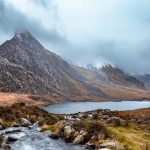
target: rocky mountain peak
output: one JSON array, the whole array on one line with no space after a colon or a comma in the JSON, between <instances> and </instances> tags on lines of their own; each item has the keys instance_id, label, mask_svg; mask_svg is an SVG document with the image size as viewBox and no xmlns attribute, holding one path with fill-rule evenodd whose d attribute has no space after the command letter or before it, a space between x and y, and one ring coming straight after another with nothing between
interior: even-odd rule
<instances>
[{"instance_id":1,"label":"rocky mountain peak","mask_svg":"<svg viewBox=\"0 0 150 150\"><path fill-rule=\"evenodd\" d=\"M32 37L31 33L29 31L25 30L23 31L16 31L14 37L17 38L21 38L26 37L27 38Z\"/></svg>"}]
</instances>

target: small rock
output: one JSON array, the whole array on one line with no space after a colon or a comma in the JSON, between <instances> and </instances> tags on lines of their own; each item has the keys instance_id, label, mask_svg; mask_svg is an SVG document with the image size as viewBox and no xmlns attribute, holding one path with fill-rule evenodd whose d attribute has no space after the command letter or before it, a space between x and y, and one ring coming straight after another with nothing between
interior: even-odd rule
<instances>
[{"instance_id":1,"label":"small rock","mask_svg":"<svg viewBox=\"0 0 150 150\"><path fill-rule=\"evenodd\" d=\"M79 118L82 118L84 115L84 113L78 113Z\"/></svg>"},{"instance_id":2,"label":"small rock","mask_svg":"<svg viewBox=\"0 0 150 150\"><path fill-rule=\"evenodd\" d=\"M4 124L3 123L3 119L0 118L0 125Z\"/></svg>"},{"instance_id":3,"label":"small rock","mask_svg":"<svg viewBox=\"0 0 150 150\"><path fill-rule=\"evenodd\" d=\"M81 130L80 133L80 135L86 136L87 134L87 132L83 130Z\"/></svg>"},{"instance_id":4,"label":"small rock","mask_svg":"<svg viewBox=\"0 0 150 150\"><path fill-rule=\"evenodd\" d=\"M19 132L17 133L11 134L7 136L4 136L4 140L8 142L7 143L15 142L16 141L22 137L24 137L26 134L23 132Z\"/></svg>"},{"instance_id":5,"label":"small rock","mask_svg":"<svg viewBox=\"0 0 150 150\"><path fill-rule=\"evenodd\" d=\"M0 126L0 130L3 130L3 126L1 124Z\"/></svg>"},{"instance_id":6,"label":"small rock","mask_svg":"<svg viewBox=\"0 0 150 150\"><path fill-rule=\"evenodd\" d=\"M121 126L125 125L125 120L121 119L123 118L115 117L111 117L108 121L108 123L110 123L114 126Z\"/></svg>"},{"instance_id":7,"label":"small rock","mask_svg":"<svg viewBox=\"0 0 150 150\"><path fill-rule=\"evenodd\" d=\"M36 127L36 131L41 132L42 131L41 127Z\"/></svg>"},{"instance_id":8,"label":"small rock","mask_svg":"<svg viewBox=\"0 0 150 150\"><path fill-rule=\"evenodd\" d=\"M71 116L69 115L64 117L66 118L64 119L69 120L81 120L77 117L75 116Z\"/></svg>"},{"instance_id":9,"label":"small rock","mask_svg":"<svg viewBox=\"0 0 150 150\"><path fill-rule=\"evenodd\" d=\"M24 118L21 118L21 122L22 126L23 126L27 127L32 125L31 122Z\"/></svg>"},{"instance_id":10,"label":"small rock","mask_svg":"<svg viewBox=\"0 0 150 150\"><path fill-rule=\"evenodd\" d=\"M11 150L11 148L8 144L4 143L2 143L1 146L4 150Z\"/></svg>"},{"instance_id":11,"label":"small rock","mask_svg":"<svg viewBox=\"0 0 150 150\"><path fill-rule=\"evenodd\" d=\"M40 123L36 122L32 125L35 127L39 127L39 124Z\"/></svg>"},{"instance_id":12,"label":"small rock","mask_svg":"<svg viewBox=\"0 0 150 150\"><path fill-rule=\"evenodd\" d=\"M7 139L8 144L9 143L14 142L18 140L18 138L12 136L8 136Z\"/></svg>"},{"instance_id":13,"label":"small rock","mask_svg":"<svg viewBox=\"0 0 150 150\"><path fill-rule=\"evenodd\" d=\"M53 133L49 135L49 137L56 140L59 139L59 134L55 133Z\"/></svg>"},{"instance_id":14,"label":"small rock","mask_svg":"<svg viewBox=\"0 0 150 150\"><path fill-rule=\"evenodd\" d=\"M104 114L103 119L109 119L109 115L105 115Z\"/></svg>"},{"instance_id":15,"label":"small rock","mask_svg":"<svg viewBox=\"0 0 150 150\"><path fill-rule=\"evenodd\" d=\"M79 132L76 131L74 134L74 137L78 137L76 136L80 135Z\"/></svg>"},{"instance_id":16,"label":"small rock","mask_svg":"<svg viewBox=\"0 0 150 150\"><path fill-rule=\"evenodd\" d=\"M17 123L12 126L14 127L20 127L22 125Z\"/></svg>"},{"instance_id":17,"label":"small rock","mask_svg":"<svg viewBox=\"0 0 150 150\"><path fill-rule=\"evenodd\" d=\"M103 116L104 115L108 115L110 117L114 116L113 115L111 111L106 109L102 111Z\"/></svg>"},{"instance_id":18,"label":"small rock","mask_svg":"<svg viewBox=\"0 0 150 150\"><path fill-rule=\"evenodd\" d=\"M31 126L28 126L28 129L33 129L35 127Z\"/></svg>"},{"instance_id":19,"label":"small rock","mask_svg":"<svg viewBox=\"0 0 150 150\"><path fill-rule=\"evenodd\" d=\"M89 142L85 144L85 147L89 149L95 149L95 144L93 142Z\"/></svg>"},{"instance_id":20,"label":"small rock","mask_svg":"<svg viewBox=\"0 0 150 150\"><path fill-rule=\"evenodd\" d=\"M93 118L93 114L89 114L88 116L89 118Z\"/></svg>"},{"instance_id":21,"label":"small rock","mask_svg":"<svg viewBox=\"0 0 150 150\"><path fill-rule=\"evenodd\" d=\"M67 138L68 139L73 132L74 134L75 130L70 126L65 126L64 128L64 132L65 138Z\"/></svg>"},{"instance_id":22,"label":"small rock","mask_svg":"<svg viewBox=\"0 0 150 150\"><path fill-rule=\"evenodd\" d=\"M104 140L105 136L103 133L100 133L98 136L98 140Z\"/></svg>"},{"instance_id":23,"label":"small rock","mask_svg":"<svg viewBox=\"0 0 150 150\"><path fill-rule=\"evenodd\" d=\"M75 138L73 142L75 144L81 144L84 140L84 136L83 135L79 135L76 137Z\"/></svg>"}]
</instances>

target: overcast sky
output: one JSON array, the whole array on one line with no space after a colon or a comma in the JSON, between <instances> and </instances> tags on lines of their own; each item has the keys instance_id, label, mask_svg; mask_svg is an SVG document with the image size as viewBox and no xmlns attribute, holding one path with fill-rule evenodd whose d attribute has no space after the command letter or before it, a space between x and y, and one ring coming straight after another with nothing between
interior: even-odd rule
<instances>
[{"instance_id":1,"label":"overcast sky","mask_svg":"<svg viewBox=\"0 0 150 150\"><path fill-rule=\"evenodd\" d=\"M150 0L78 0L0 0L0 45L6 40L12 37L16 30L28 30L43 43L45 47L61 56L67 60L71 61L75 64L78 64L82 66L89 64L100 66L104 63L109 63L118 66L131 73L150 73Z\"/></svg>"}]
</instances>

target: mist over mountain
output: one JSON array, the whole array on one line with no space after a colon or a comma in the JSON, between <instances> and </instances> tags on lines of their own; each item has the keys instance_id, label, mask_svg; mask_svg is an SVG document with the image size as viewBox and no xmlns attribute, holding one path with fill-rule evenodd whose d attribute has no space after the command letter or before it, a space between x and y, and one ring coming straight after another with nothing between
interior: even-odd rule
<instances>
[{"instance_id":1,"label":"mist over mountain","mask_svg":"<svg viewBox=\"0 0 150 150\"><path fill-rule=\"evenodd\" d=\"M134 1L106 0L93 0L95 1L87 0L71 0L73 1L66 0L62 4L62 0L30 0L22 0L21 2L18 0L0 0L0 31L1 35L0 40L1 44L8 39L12 38L15 31L17 30L21 31L25 29L29 31L48 49L59 55L63 58L81 66L86 66L91 63L95 66L101 66L105 63L109 63L118 67L120 67L127 72L140 74L149 73L150 71L149 67L150 63L149 56L150 58L149 47L150 49L149 40L150 40L149 35L150 32L149 25L150 2L146 0L140 1L136 0L136 7Z\"/></svg>"}]
</instances>

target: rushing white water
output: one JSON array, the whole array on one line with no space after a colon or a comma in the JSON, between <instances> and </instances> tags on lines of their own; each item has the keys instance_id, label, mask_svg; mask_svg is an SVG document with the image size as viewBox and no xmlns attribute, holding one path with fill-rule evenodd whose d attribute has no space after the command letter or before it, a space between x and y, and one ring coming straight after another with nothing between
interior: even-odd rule
<instances>
[{"instance_id":1,"label":"rushing white water","mask_svg":"<svg viewBox=\"0 0 150 150\"><path fill-rule=\"evenodd\" d=\"M43 108L49 112L62 114L65 113L67 114L72 113L82 112L94 110L99 109L103 109L118 110L122 111L123 110L131 110L135 109L144 108L150 107L150 101L123 101L119 102L69 102L52 105L50 105L43 107Z\"/></svg>"},{"instance_id":2,"label":"rushing white water","mask_svg":"<svg viewBox=\"0 0 150 150\"><path fill-rule=\"evenodd\" d=\"M22 131L17 133L19 137L20 134L25 136L22 136L15 142L10 145L12 150L84 150L84 147L82 147L70 144L67 144L61 140L53 140L48 137L48 133L38 132L34 127L33 129L23 128ZM9 134L12 135L13 137L13 134Z\"/></svg>"}]
</instances>

